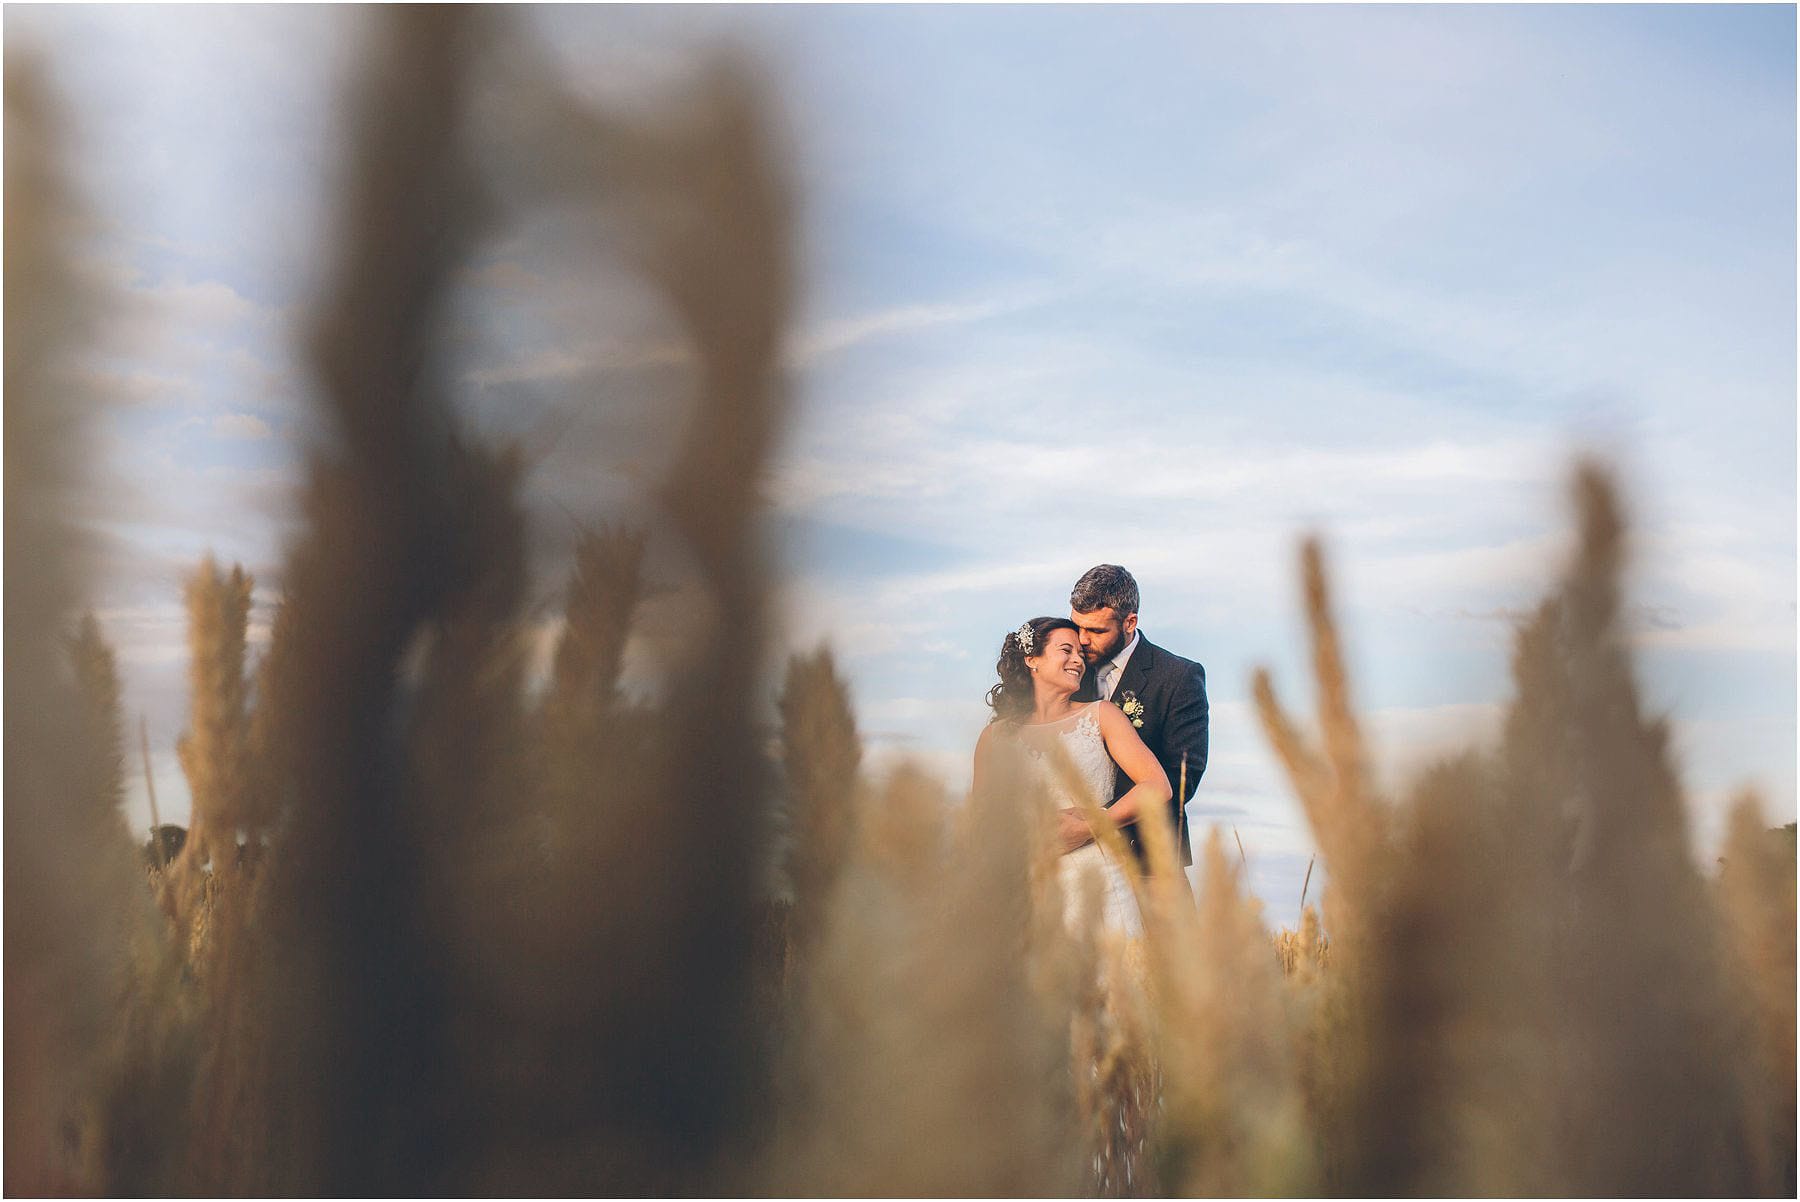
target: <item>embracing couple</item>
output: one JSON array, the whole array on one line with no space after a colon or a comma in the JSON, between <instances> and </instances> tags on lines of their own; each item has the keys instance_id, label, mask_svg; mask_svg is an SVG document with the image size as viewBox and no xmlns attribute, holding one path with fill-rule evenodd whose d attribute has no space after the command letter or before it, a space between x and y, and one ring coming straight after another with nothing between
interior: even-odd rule
<instances>
[{"instance_id":1,"label":"embracing couple","mask_svg":"<svg viewBox=\"0 0 1800 1202\"><path fill-rule=\"evenodd\" d=\"M987 697L994 714L977 743L975 761L976 788L990 773L1000 740L1014 740L1024 751L1042 792L1056 800L1065 897L1074 902L1080 875L1098 870L1105 884L1103 912L1108 925L1135 935L1140 927L1128 884L1118 866L1109 862L1048 756L1059 745L1141 862L1145 853L1136 825L1140 817L1168 811L1183 866L1192 863L1185 809L1207 764L1208 710L1203 666L1150 643L1138 629L1139 590L1135 579L1122 567L1103 563L1084 574L1071 590L1069 618L1034 617L1006 635L997 665L999 680Z\"/></svg>"}]
</instances>

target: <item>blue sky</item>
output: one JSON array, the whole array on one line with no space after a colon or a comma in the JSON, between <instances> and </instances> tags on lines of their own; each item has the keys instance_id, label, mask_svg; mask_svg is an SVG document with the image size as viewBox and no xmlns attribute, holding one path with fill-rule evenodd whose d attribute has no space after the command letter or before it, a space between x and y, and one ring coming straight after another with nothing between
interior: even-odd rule
<instances>
[{"instance_id":1,"label":"blue sky","mask_svg":"<svg viewBox=\"0 0 1800 1202\"><path fill-rule=\"evenodd\" d=\"M1505 697L1511 615L1544 591L1568 542L1563 482L1576 449L1600 449L1619 463L1640 538L1631 595L1646 692L1672 718L1703 846L1713 841L1730 791L1757 782L1780 822L1795 810L1795 16L1792 7L1460 6L545 8L518 12L574 89L625 106L668 89L713 41L745 43L770 61L802 183L805 294L790 351L797 419L768 483L786 565L784 644L833 643L850 677L876 766L910 755L963 783L1001 635L1026 616L1060 610L1072 580L1095 561L1123 562L1139 576L1149 637L1206 664L1214 709L1213 759L1192 816L1238 829L1272 917L1289 919L1311 844L1247 707L1250 670L1268 663L1290 703L1308 704L1293 552L1303 530L1327 536L1359 696L1390 781L1454 742L1489 734ZM331 109L367 14L340 8L9 8L8 50L41 49L69 100L113 314L90 370L117 403L107 428L108 483L88 517L110 537L98 601L127 666L129 704L148 713L165 809L181 805L172 743L182 724L180 577L204 547L247 561L270 596L305 417L287 325L315 288L336 156ZM662 446L627 440L619 407L595 401L671 367L657 312L626 294L598 302L546 228L509 231L484 249L465 283L482 331L463 380L471 416L536 448L544 566L567 545L559 509L627 514ZM685 603L677 586L657 609L675 624Z\"/></svg>"}]
</instances>

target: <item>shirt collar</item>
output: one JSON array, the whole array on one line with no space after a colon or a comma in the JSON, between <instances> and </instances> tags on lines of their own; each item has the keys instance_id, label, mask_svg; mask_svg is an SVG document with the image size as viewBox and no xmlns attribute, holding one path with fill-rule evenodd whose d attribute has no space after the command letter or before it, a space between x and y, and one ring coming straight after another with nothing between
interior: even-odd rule
<instances>
[{"instance_id":1,"label":"shirt collar","mask_svg":"<svg viewBox=\"0 0 1800 1202\"><path fill-rule=\"evenodd\" d=\"M1128 661L1140 641L1140 635L1135 630L1130 640L1109 662L1114 669L1110 683L1116 685L1117 680L1121 677Z\"/></svg>"}]
</instances>

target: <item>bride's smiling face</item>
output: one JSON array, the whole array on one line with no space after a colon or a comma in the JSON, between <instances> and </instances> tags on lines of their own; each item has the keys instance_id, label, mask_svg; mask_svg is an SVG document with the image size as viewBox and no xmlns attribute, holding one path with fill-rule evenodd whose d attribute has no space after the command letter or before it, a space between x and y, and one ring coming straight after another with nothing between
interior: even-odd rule
<instances>
[{"instance_id":1,"label":"bride's smiling face","mask_svg":"<svg viewBox=\"0 0 1800 1202\"><path fill-rule=\"evenodd\" d=\"M1077 633L1070 628L1057 628L1044 635L1041 655L1026 658L1026 663L1037 680L1058 691L1074 692L1080 686L1085 666Z\"/></svg>"}]
</instances>

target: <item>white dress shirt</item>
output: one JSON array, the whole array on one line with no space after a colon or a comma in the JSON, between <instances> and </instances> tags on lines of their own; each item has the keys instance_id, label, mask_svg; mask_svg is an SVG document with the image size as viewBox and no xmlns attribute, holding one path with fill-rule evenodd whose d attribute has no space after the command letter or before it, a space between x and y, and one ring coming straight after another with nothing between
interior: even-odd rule
<instances>
[{"instance_id":1,"label":"white dress shirt","mask_svg":"<svg viewBox=\"0 0 1800 1202\"><path fill-rule=\"evenodd\" d=\"M1110 700L1118 681L1122 675L1128 661L1139 642L1139 635L1135 630L1130 640L1113 658L1099 666L1097 670L1097 681L1099 700Z\"/></svg>"}]
</instances>

